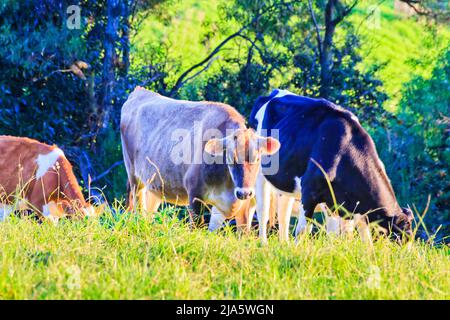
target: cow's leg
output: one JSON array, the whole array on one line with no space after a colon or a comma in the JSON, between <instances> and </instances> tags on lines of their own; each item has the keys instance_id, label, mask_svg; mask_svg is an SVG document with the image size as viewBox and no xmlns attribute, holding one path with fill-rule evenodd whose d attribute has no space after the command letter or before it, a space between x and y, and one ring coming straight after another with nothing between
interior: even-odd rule
<instances>
[{"instance_id":1,"label":"cow's leg","mask_svg":"<svg viewBox=\"0 0 450 320\"><path fill-rule=\"evenodd\" d=\"M141 201L143 212L151 218L152 218L155 213L157 212L162 200L159 196L149 191L147 187L144 187L141 191L142 195L141 196Z\"/></svg>"},{"instance_id":2,"label":"cow's leg","mask_svg":"<svg viewBox=\"0 0 450 320\"><path fill-rule=\"evenodd\" d=\"M8 217L14 210L14 206L0 203L0 221L5 221Z\"/></svg>"},{"instance_id":3,"label":"cow's leg","mask_svg":"<svg viewBox=\"0 0 450 320\"><path fill-rule=\"evenodd\" d=\"M355 224L362 241L371 245L372 243L372 239L369 226L368 224L367 217L360 214L355 214L354 217L354 224Z\"/></svg>"},{"instance_id":4,"label":"cow's leg","mask_svg":"<svg viewBox=\"0 0 450 320\"><path fill-rule=\"evenodd\" d=\"M328 213L325 217L326 223L326 233L332 235L340 235L341 223L342 222L340 217L336 215L328 215Z\"/></svg>"},{"instance_id":5,"label":"cow's leg","mask_svg":"<svg viewBox=\"0 0 450 320\"><path fill-rule=\"evenodd\" d=\"M267 243L267 225L269 220L269 216L271 195L271 188L269 184L261 173L257 176L256 187L256 192L257 212L259 227L259 233L260 239L263 244Z\"/></svg>"},{"instance_id":6,"label":"cow's leg","mask_svg":"<svg viewBox=\"0 0 450 320\"><path fill-rule=\"evenodd\" d=\"M254 198L253 197L250 201L248 208L246 212L247 216L247 223L246 230L249 234L251 231L253 219L256 209L256 199Z\"/></svg>"},{"instance_id":7,"label":"cow's leg","mask_svg":"<svg viewBox=\"0 0 450 320\"><path fill-rule=\"evenodd\" d=\"M310 223L307 222L305 215L305 212L302 201L301 203L300 201L299 208L299 212L296 229L295 231L295 235L296 239L299 235L306 233L310 233L311 229L310 227L311 227Z\"/></svg>"},{"instance_id":8,"label":"cow's leg","mask_svg":"<svg viewBox=\"0 0 450 320\"><path fill-rule=\"evenodd\" d=\"M189 220L192 227L196 226L200 226L204 224L203 213L204 215L205 209L205 205L202 198L199 196L193 195L189 195L189 206L188 208Z\"/></svg>"},{"instance_id":9,"label":"cow's leg","mask_svg":"<svg viewBox=\"0 0 450 320\"><path fill-rule=\"evenodd\" d=\"M279 228L279 236L281 241L289 241L289 233L290 219L295 198L284 195L278 195L278 208L277 208Z\"/></svg>"},{"instance_id":10,"label":"cow's leg","mask_svg":"<svg viewBox=\"0 0 450 320\"><path fill-rule=\"evenodd\" d=\"M240 212L235 216L236 228L238 235L241 235L246 232L247 228L247 206L245 209Z\"/></svg>"},{"instance_id":11,"label":"cow's leg","mask_svg":"<svg viewBox=\"0 0 450 320\"><path fill-rule=\"evenodd\" d=\"M204 224L204 220L203 215L205 211L205 203L202 195L203 193L203 186L199 177L201 167L193 164L190 168L186 174L183 181L186 192L187 191L189 202L188 212L189 216L189 220L192 227Z\"/></svg>"},{"instance_id":12,"label":"cow's leg","mask_svg":"<svg viewBox=\"0 0 450 320\"><path fill-rule=\"evenodd\" d=\"M132 211L136 208L137 198L136 200L137 192L137 187L135 183L131 182L131 180L128 180L127 183L127 188L128 196L126 205L128 211Z\"/></svg>"},{"instance_id":13,"label":"cow's leg","mask_svg":"<svg viewBox=\"0 0 450 320\"><path fill-rule=\"evenodd\" d=\"M216 230L221 228L223 224L226 219L224 215L215 207L213 207L211 211L211 216L208 228L208 230L212 232Z\"/></svg>"},{"instance_id":14,"label":"cow's leg","mask_svg":"<svg viewBox=\"0 0 450 320\"><path fill-rule=\"evenodd\" d=\"M322 190L317 187L313 180L305 179L305 177L302 181L302 201L304 210L304 214L305 220L301 223L307 227L308 220L312 219L315 209L318 203L322 203L323 202L317 190ZM306 227L302 229L304 230L306 228Z\"/></svg>"},{"instance_id":15,"label":"cow's leg","mask_svg":"<svg viewBox=\"0 0 450 320\"><path fill-rule=\"evenodd\" d=\"M354 226L355 222L354 219L341 219L341 234L342 234L351 239L352 237L353 239L354 230Z\"/></svg>"}]
</instances>

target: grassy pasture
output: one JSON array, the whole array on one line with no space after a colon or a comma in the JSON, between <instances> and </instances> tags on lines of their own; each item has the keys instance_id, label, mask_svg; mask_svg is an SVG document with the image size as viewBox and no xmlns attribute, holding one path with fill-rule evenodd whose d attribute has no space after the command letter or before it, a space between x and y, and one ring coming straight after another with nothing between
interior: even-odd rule
<instances>
[{"instance_id":1,"label":"grassy pasture","mask_svg":"<svg viewBox=\"0 0 450 320\"><path fill-rule=\"evenodd\" d=\"M269 239L269 246L260 246L256 234L239 237L229 229L217 234L212 234L203 229L190 230L188 226L178 220L175 210L168 208L161 211L152 223L136 213L113 216L107 212L99 219L79 221L62 221L57 225L46 223L39 224L31 219L13 217L0 224L0 299L450 299L450 252L448 247L437 248L417 241L410 246L400 246L386 240L377 241L372 249L358 239L333 238L319 233L315 238L303 237L297 245L280 243L275 235Z\"/></svg>"}]
</instances>

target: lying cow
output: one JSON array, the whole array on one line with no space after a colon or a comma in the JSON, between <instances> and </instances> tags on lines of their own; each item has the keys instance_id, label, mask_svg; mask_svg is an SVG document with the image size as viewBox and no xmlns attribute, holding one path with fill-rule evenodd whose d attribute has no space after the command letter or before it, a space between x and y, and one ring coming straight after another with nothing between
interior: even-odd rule
<instances>
[{"instance_id":1,"label":"lying cow","mask_svg":"<svg viewBox=\"0 0 450 320\"><path fill-rule=\"evenodd\" d=\"M7 136L0 136L0 220L4 220L12 212L18 210L32 210L36 212L42 217L48 218L54 221L65 215L90 215L94 213L93 209L85 200L72 170L71 165L59 148L26 138Z\"/></svg>"},{"instance_id":2,"label":"lying cow","mask_svg":"<svg viewBox=\"0 0 450 320\"><path fill-rule=\"evenodd\" d=\"M275 174L266 174L264 168L258 178L256 189L257 210L259 218L261 239L266 242L266 226L268 218L268 196L273 187L287 197L279 223L286 223L289 219L294 198L301 198L306 218L311 218L317 204L324 203L330 208L334 207L334 202L324 175L321 170L322 167L331 182L338 205L342 205L348 212L364 214L370 222L378 221L382 228L398 233L411 233L412 214L410 210L400 208L383 164L379 158L373 141L352 113L323 99L313 99L296 95L288 91L275 90L268 96L259 98L253 108L250 118L250 123L257 128L257 133L262 134L262 130L277 131L280 142L278 170ZM302 232L306 226L305 221L298 223L296 234Z\"/></svg>"},{"instance_id":3,"label":"lying cow","mask_svg":"<svg viewBox=\"0 0 450 320\"><path fill-rule=\"evenodd\" d=\"M232 106L211 102L198 102L175 100L138 87L132 92L122 108L121 115L121 135L124 160L130 187L130 207L134 208L137 204L147 213L155 213L163 200L178 205L189 205L191 212L197 215L201 214L204 205L211 206L212 224L219 225L218 221L223 221L223 216L230 217L243 208L243 203L254 196L254 185L259 168L261 155L269 155L275 153L279 147L278 141L270 137L262 137L255 134L254 130L246 128L244 119Z\"/></svg>"}]
</instances>

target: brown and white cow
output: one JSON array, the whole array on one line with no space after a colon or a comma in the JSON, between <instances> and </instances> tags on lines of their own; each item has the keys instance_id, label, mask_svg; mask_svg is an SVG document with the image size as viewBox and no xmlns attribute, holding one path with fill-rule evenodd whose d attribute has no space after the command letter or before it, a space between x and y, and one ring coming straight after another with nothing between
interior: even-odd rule
<instances>
[{"instance_id":1,"label":"brown and white cow","mask_svg":"<svg viewBox=\"0 0 450 320\"><path fill-rule=\"evenodd\" d=\"M231 106L213 102L197 102L171 99L139 87L132 92L122 108L121 119L121 136L124 160L128 176L130 189L130 206L135 207L137 202L145 212L151 213L156 212L162 201L180 205L188 205L195 214L201 214L202 205L211 206L212 219L210 230L214 230L225 217L229 218L243 209L243 205L254 196L254 186L259 169L261 154L274 154L280 148L277 139L258 136L252 129L247 129L244 118Z\"/></svg>"},{"instance_id":2,"label":"brown and white cow","mask_svg":"<svg viewBox=\"0 0 450 320\"><path fill-rule=\"evenodd\" d=\"M58 147L49 145L27 138L7 136L0 136L0 220L4 220L10 213L16 210L30 209L53 221L57 221L60 216L77 214L88 215L94 213L93 209L85 200L72 170L72 166Z\"/></svg>"}]
</instances>

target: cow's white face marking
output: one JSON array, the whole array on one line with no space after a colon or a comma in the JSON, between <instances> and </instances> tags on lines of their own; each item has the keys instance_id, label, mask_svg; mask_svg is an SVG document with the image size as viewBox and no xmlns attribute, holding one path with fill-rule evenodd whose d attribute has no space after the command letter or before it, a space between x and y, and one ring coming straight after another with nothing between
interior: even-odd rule
<instances>
[{"instance_id":1,"label":"cow's white face marking","mask_svg":"<svg viewBox=\"0 0 450 320\"><path fill-rule=\"evenodd\" d=\"M0 221L5 221L8 216L14 211L14 207L11 205L4 204L0 204Z\"/></svg>"},{"instance_id":2,"label":"cow's white face marking","mask_svg":"<svg viewBox=\"0 0 450 320\"><path fill-rule=\"evenodd\" d=\"M213 205L216 211L219 212L228 218L232 216L233 212L240 210L241 206L245 202L241 201L236 202L237 200L234 193L234 190L229 190L225 188L224 190L214 189L209 191L204 200L207 200L207 203Z\"/></svg>"},{"instance_id":3,"label":"cow's white face marking","mask_svg":"<svg viewBox=\"0 0 450 320\"><path fill-rule=\"evenodd\" d=\"M282 97L288 95L295 95L295 94L286 90L279 90L278 94L265 103L258 111L255 116L255 119L258 121L257 130L256 130L258 134L261 134L262 129L262 125L266 111L269 102L276 98Z\"/></svg>"},{"instance_id":4,"label":"cow's white face marking","mask_svg":"<svg viewBox=\"0 0 450 320\"><path fill-rule=\"evenodd\" d=\"M42 177L46 174L48 170L54 166L56 162L59 157L63 157L64 155L63 151L58 148L55 148L54 150L49 153L45 155L39 154L36 161L37 162L38 168L36 174L36 178L38 179Z\"/></svg>"}]
</instances>

